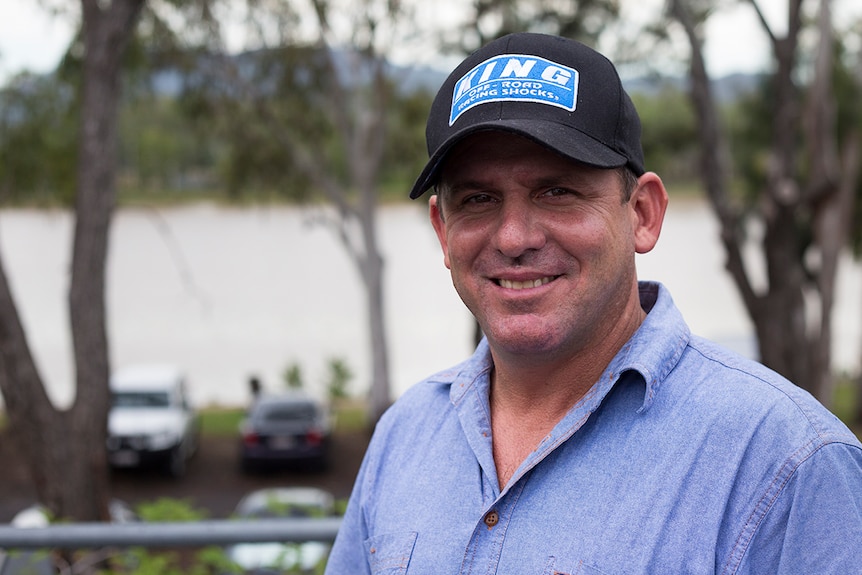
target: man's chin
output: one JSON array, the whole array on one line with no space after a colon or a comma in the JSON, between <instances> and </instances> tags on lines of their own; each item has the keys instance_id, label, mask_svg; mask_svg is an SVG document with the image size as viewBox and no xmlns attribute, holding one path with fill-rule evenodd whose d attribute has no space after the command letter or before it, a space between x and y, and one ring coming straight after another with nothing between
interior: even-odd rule
<instances>
[{"instance_id":1,"label":"man's chin","mask_svg":"<svg viewBox=\"0 0 862 575\"><path fill-rule=\"evenodd\" d=\"M560 344L559 339L553 336L552 330L538 326L510 326L504 329L497 328L484 331L492 348L513 355L538 355L552 353L557 350Z\"/></svg>"}]
</instances>

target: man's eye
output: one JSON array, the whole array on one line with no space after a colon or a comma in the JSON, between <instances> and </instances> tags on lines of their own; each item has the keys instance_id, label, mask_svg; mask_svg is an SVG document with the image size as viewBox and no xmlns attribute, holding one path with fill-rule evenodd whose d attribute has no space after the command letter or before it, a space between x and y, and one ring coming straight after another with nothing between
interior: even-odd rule
<instances>
[{"instance_id":1,"label":"man's eye","mask_svg":"<svg viewBox=\"0 0 862 575\"><path fill-rule=\"evenodd\" d=\"M571 195L575 195L574 191L566 188L554 187L546 190L542 195L549 197L559 197Z\"/></svg>"},{"instance_id":2,"label":"man's eye","mask_svg":"<svg viewBox=\"0 0 862 575\"><path fill-rule=\"evenodd\" d=\"M477 193L464 197L462 204L484 204L493 201L493 197L491 195L482 193Z\"/></svg>"}]
</instances>

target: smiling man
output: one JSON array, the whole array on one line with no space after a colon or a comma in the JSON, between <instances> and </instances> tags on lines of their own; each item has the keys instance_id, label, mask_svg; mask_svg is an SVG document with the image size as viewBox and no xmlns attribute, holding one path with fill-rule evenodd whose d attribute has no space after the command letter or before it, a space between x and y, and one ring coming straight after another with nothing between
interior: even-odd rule
<instances>
[{"instance_id":1,"label":"smiling man","mask_svg":"<svg viewBox=\"0 0 862 575\"><path fill-rule=\"evenodd\" d=\"M467 58L447 79L432 106L426 130L430 159L410 194L415 199L433 187L429 213L456 290L486 335L471 358L410 388L381 419L367 452L326 571L331 575L378 574L705 574L862 573L862 447L850 431L809 395L768 369L692 335L664 286L637 280L634 254L651 251L658 240L668 199L662 180L643 166L638 116L610 61L577 42L549 36L517 33L494 41Z\"/></svg>"}]
</instances>

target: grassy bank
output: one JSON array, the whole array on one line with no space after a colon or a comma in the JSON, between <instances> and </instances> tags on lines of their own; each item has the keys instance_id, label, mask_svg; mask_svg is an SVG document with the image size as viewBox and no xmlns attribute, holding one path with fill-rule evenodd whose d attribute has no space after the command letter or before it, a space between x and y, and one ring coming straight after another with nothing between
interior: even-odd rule
<instances>
[{"instance_id":1,"label":"grassy bank","mask_svg":"<svg viewBox=\"0 0 862 575\"><path fill-rule=\"evenodd\" d=\"M202 433L209 436L218 437L236 437L239 425L245 413L243 408L235 407L209 407L200 411L201 419ZM355 401L339 402L333 410L335 432L348 432L365 430L367 421L366 414L366 408L363 402Z\"/></svg>"}]
</instances>

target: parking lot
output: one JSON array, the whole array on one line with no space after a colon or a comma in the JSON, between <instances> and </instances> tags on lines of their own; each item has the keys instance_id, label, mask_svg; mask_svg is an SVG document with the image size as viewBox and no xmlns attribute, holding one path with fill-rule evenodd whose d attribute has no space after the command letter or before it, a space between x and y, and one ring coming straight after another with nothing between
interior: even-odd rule
<instances>
[{"instance_id":1,"label":"parking lot","mask_svg":"<svg viewBox=\"0 0 862 575\"><path fill-rule=\"evenodd\" d=\"M327 490L337 498L347 498L367 446L368 436L360 431L333 435L331 465L327 471L289 467L269 469L252 474L241 473L235 439L220 437L202 437L200 448L189 464L187 474L181 480L168 477L156 469L131 469L112 472L113 497L120 499L131 505L166 497L186 500L196 508L206 510L210 519L228 518L243 494L255 489L274 486L314 486ZM0 522L8 522L19 511L35 502L36 496L21 457L12 446L5 432L0 432L0 494Z\"/></svg>"}]
</instances>

